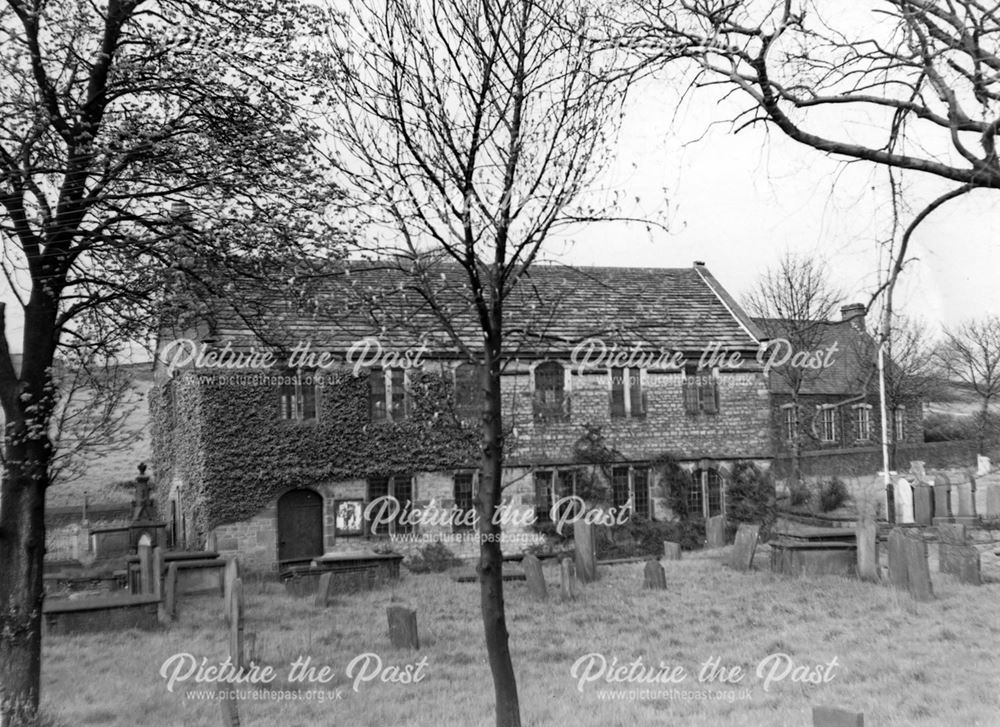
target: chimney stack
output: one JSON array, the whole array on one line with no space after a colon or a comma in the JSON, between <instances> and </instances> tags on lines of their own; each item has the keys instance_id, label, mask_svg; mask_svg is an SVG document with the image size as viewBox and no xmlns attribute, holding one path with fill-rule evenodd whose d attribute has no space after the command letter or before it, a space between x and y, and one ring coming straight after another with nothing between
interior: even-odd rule
<instances>
[{"instance_id":1,"label":"chimney stack","mask_svg":"<svg viewBox=\"0 0 1000 727\"><path fill-rule=\"evenodd\" d=\"M858 303L852 303L841 307L841 320L845 322L855 320L855 325L864 328L866 310L865 305Z\"/></svg>"}]
</instances>

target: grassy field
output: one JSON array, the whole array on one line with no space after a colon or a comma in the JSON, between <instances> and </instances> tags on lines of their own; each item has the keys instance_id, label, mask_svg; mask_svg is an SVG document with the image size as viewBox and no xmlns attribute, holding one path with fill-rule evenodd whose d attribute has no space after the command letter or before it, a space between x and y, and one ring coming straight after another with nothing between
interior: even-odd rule
<instances>
[{"instance_id":1,"label":"grassy field","mask_svg":"<svg viewBox=\"0 0 1000 727\"><path fill-rule=\"evenodd\" d=\"M810 706L821 703L864 711L868 727L1000 726L1000 583L971 588L934 573L936 601L920 605L886 587L833 577L790 579L769 574L765 552L758 552L756 572L738 574L721 564L728 549L688 555L681 562L666 562L668 591L642 591L642 563L602 567L600 582L586 586L578 600L562 604L556 596L557 569L546 566L551 598L546 602L531 601L523 582L507 584L508 623L525 725L767 727L811 725ZM447 575L406 575L394 588L341 598L325 611L286 595L276 582L250 580L247 586L247 630L257 633L257 656L279 674L271 689L298 692L298 701L242 701L243 725L414 725L468 727L492 725L492 689L478 611L478 585L454 583ZM43 706L49 714L71 725L221 725L220 705L194 698L212 687L185 682L168 691L159 666L180 651L217 663L227 651L220 598L203 597L182 602L179 621L163 632L45 638L43 669ZM686 680L674 685L587 683L580 689L570 670L576 660L595 651L626 664L640 657L646 666L677 665L686 669ZM384 666L426 663L419 684L383 683L378 676L357 684L344 673L353 659L368 652L378 654ZM395 601L417 608L421 643L419 652L399 652L388 645L385 608ZM794 683L791 676L766 684L755 670L770 654L786 653L797 666L827 665L836 657L825 684ZM286 678L291 661L307 656L334 669L334 679L325 685L290 685ZM698 682L700 665L715 656L723 667L741 666L747 675L733 686ZM685 691L670 698L641 699L628 690ZM317 689L343 697L321 704L315 699ZM607 690L624 690L623 698L607 699Z\"/></svg>"}]
</instances>

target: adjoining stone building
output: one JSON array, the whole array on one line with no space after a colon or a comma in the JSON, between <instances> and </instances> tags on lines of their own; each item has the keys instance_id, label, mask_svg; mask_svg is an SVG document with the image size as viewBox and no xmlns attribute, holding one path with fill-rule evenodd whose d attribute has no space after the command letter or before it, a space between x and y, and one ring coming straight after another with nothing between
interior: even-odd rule
<instances>
[{"instance_id":1,"label":"adjoining stone building","mask_svg":"<svg viewBox=\"0 0 1000 727\"><path fill-rule=\"evenodd\" d=\"M479 374L394 272L354 263L326 277L309 306L276 299L261 303L255 313L283 335L282 345L264 344L246 315L219 309L184 331L162 329L152 406L155 473L161 510L179 547L199 547L211 536L217 548L259 567L388 544L400 552L439 536L459 554L476 552L475 526L468 524L477 486ZM573 495L590 500L597 487L611 509L630 503L635 516L657 520L673 518L657 463L668 457L694 474L685 506L708 517L726 511L726 479L734 462L750 460L765 468L772 454L770 395L757 356L762 337L758 328L701 263L689 268L577 268L537 265L506 309L512 344L502 379L506 445L504 551L517 551L539 539L530 520L550 520L554 501ZM473 350L481 338L471 312L455 306L453 334ZM376 524L364 516L370 503L388 495L409 507ZM460 285L457 271L444 267L441 285ZM258 358L233 358L254 351ZM176 355L197 350L202 357Z\"/></svg>"}]
</instances>

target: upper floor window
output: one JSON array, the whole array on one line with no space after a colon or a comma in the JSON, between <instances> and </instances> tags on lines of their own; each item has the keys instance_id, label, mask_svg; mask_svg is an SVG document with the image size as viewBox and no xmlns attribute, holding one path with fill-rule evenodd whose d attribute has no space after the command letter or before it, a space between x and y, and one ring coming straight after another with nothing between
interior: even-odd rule
<instances>
[{"instance_id":1,"label":"upper floor window","mask_svg":"<svg viewBox=\"0 0 1000 727\"><path fill-rule=\"evenodd\" d=\"M784 441L791 443L797 440L799 425L798 407L793 404L787 404L782 406L782 425Z\"/></svg>"},{"instance_id":2,"label":"upper floor window","mask_svg":"<svg viewBox=\"0 0 1000 727\"><path fill-rule=\"evenodd\" d=\"M646 412L645 399L641 381L640 368L612 368L610 372L611 378L611 418L644 417Z\"/></svg>"},{"instance_id":3,"label":"upper floor window","mask_svg":"<svg viewBox=\"0 0 1000 727\"><path fill-rule=\"evenodd\" d=\"M906 425L905 406L898 406L893 411L893 435L896 441L902 441L905 439L906 431Z\"/></svg>"},{"instance_id":4,"label":"upper floor window","mask_svg":"<svg viewBox=\"0 0 1000 727\"><path fill-rule=\"evenodd\" d=\"M284 420L305 421L316 419L316 385L312 374L307 374L291 372L282 377L279 393L279 417Z\"/></svg>"},{"instance_id":5,"label":"upper floor window","mask_svg":"<svg viewBox=\"0 0 1000 727\"><path fill-rule=\"evenodd\" d=\"M857 440L862 441L866 441L871 439L871 406L867 404L858 404L853 407L855 419L855 435Z\"/></svg>"},{"instance_id":6,"label":"upper floor window","mask_svg":"<svg viewBox=\"0 0 1000 727\"><path fill-rule=\"evenodd\" d=\"M824 406L819 409L817 417L817 435L822 442L833 442L837 440L837 409L833 406Z\"/></svg>"},{"instance_id":7,"label":"upper floor window","mask_svg":"<svg viewBox=\"0 0 1000 727\"><path fill-rule=\"evenodd\" d=\"M693 368L688 368L685 373L682 384L685 413L691 414L703 413L710 414L719 413L719 397L718 374L716 370L709 372L703 371Z\"/></svg>"},{"instance_id":8,"label":"upper floor window","mask_svg":"<svg viewBox=\"0 0 1000 727\"><path fill-rule=\"evenodd\" d=\"M461 363L454 369L455 415L462 420L477 420L482 416L483 392L482 367L478 365L469 363Z\"/></svg>"},{"instance_id":9,"label":"upper floor window","mask_svg":"<svg viewBox=\"0 0 1000 727\"><path fill-rule=\"evenodd\" d=\"M454 507L456 512L453 522L453 532L464 532L473 530L475 508L474 499L475 482L476 478L475 473L467 472L455 473L454 480Z\"/></svg>"},{"instance_id":10,"label":"upper floor window","mask_svg":"<svg viewBox=\"0 0 1000 727\"><path fill-rule=\"evenodd\" d=\"M367 496L366 505L376 499L388 496L394 497L398 504L391 522L365 522L369 535L380 535L410 533L413 529L412 524L408 522L408 516L412 510L414 493L412 476L408 474L401 474L385 477L378 477L370 478L367 483ZM376 507L373 515L378 515L382 508ZM392 513L392 510L386 510L387 515Z\"/></svg>"},{"instance_id":11,"label":"upper floor window","mask_svg":"<svg viewBox=\"0 0 1000 727\"><path fill-rule=\"evenodd\" d=\"M533 378L534 384L533 411L535 421L569 421L569 400L565 390L565 372L563 367L560 363L550 361L539 364L535 369Z\"/></svg>"},{"instance_id":12,"label":"upper floor window","mask_svg":"<svg viewBox=\"0 0 1000 727\"><path fill-rule=\"evenodd\" d=\"M612 506L617 510L621 509L630 499L632 503L632 513L643 518L651 519L650 494L649 490L650 480L648 467L636 467L622 466L612 468Z\"/></svg>"},{"instance_id":13,"label":"upper floor window","mask_svg":"<svg viewBox=\"0 0 1000 727\"><path fill-rule=\"evenodd\" d=\"M400 421L408 416L408 400L406 388L406 372L402 369L372 369L369 375L369 392L370 420L375 421Z\"/></svg>"},{"instance_id":14,"label":"upper floor window","mask_svg":"<svg viewBox=\"0 0 1000 727\"><path fill-rule=\"evenodd\" d=\"M691 486L688 492L687 503L689 514L700 514L706 518L725 514L725 490L722 476L717 469L713 468L696 469L693 473Z\"/></svg>"}]
</instances>

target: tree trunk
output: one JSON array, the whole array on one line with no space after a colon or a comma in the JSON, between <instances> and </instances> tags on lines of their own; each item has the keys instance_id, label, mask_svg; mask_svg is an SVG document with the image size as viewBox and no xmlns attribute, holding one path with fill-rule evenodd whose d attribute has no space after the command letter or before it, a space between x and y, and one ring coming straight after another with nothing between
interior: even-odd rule
<instances>
[{"instance_id":1,"label":"tree trunk","mask_svg":"<svg viewBox=\"0 0 1000 727\"><path fill-rule=\"evenodd\" d=\"M494 515L500 502L503 459L503 448L500 379L500 363L495 352L491 352L492 342L487 342L484 388L487 393L482 433L481 471L478 500L480 531L480 558L477 570L479 575L481 590L481 609L489 662L493 678L496 703L496 727L520 727L520 715L516 681L510 654L505 616L502 575L501 524L494 521Z\"/></svg>"}]
</instances>

